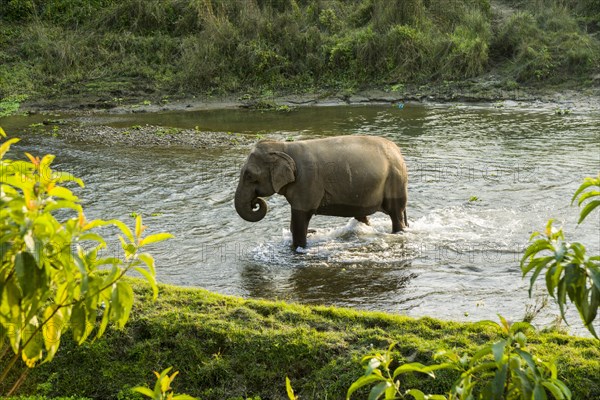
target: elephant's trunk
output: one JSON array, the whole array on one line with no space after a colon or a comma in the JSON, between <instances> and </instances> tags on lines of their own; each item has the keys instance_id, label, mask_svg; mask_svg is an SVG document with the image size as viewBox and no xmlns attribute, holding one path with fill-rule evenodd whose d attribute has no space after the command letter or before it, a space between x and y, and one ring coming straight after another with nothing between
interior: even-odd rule
<instances>
[{"instance_id":1,"label":"elephant's trunk","mask_svg":"<svg viewBox=\"0 0 600 400\"><path fill-rule=\"evenodd\" d=\"M256 222L262 220L266 214L267 210L267 204L263 199L255 196L253 194L249 196L244 194L242 189L239 186L235 195L235 208L239 216L245 220L251 222ZM254 209L257 207L258 205L258 209Z\"/></svg>"}]
</instances>

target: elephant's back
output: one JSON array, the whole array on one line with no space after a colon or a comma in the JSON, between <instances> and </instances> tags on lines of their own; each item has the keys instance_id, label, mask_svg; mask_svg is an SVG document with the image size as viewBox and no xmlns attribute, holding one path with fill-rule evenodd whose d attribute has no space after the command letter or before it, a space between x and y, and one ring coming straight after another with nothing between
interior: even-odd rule
<instances>
[{"instance_id":1,"label":"elephant's back","mask_svg":"<svg viewBox=\"0 0 600 400\"><path fill-rule=\"evenodd\" d=\"M339 136L315 139L311 139L289 143L288 146L298 147L298 150L302 150L317 153L322 152L327 153L334 152L344 154L350 154L367 153L374 154L383 152L387 155L395 154L401 156L400 148L393 142L385 138L376 136L354 135Z\"/></svg>"}]
</instances>

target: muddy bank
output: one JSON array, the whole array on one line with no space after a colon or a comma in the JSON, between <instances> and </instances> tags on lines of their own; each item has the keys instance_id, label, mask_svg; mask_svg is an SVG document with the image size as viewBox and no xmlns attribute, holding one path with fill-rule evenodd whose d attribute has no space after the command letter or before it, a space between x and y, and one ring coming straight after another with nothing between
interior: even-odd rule
<instances>
[{"instance_id":1,"label":"muddy bank","mask_svg":"<svg viewBox=\"0 0 600 400\"><path fill-rule=\"evenodd\" d=\"M21 104L21 111L31 113L55 112L84 114L89 113L140 113L166 111L190 111L239 108L258 109L282 109L307 106L350 105L409 102L428 103L463 103L494 104L507 101L523 105L532 105L545 108L575 108L585 111L600 109L600 76L593 80L595 85L582 89L536 87L525 87L507 88L500 79L489 78L459 82L446 82L442 84L418 85L403 85L387 88L373 88L361 90L335 90L301 94L287 93L275 95L261 95L242 93L217 96L200 95L191 97L180 97L163 94L143 95L132 94L128 97L119 97L120 93L76 96L33 100Z\"/></svg>"},{"instance_id":2,"label":"muddy bank","mask_svg":"<svg viewBox=\"0 0 600 400\"><path fill-rule=\"evenodd\" d=\"M304 107L389 104L403 103L408 108L412 105L429 104L467 107L471 106L500 108L506 110L531 110L555 113L562 115L573 113L584 114L600 112L600 88L591 87L581 91L573 90L552 91L548 89L506 90L490 81L485 82L467 82L415 87L399 87L394 90L371 89L354 92L336 92L304 94L291 94L267 97L253 96L247 94L218 97L173 98L164 96L143 100L137 97L118 99L101 96L96 98L78 97L51 99L23 104L20 111L30 115L32 120L28 128L18 130L31 133L52 135L68 141L78 141L111 145L115 144L140 147L168 146L172 147L203 148L249 146L261 139L270 138L285 140L286 136L265 135L262 129L257 129L260 135L242 134L247 128L243 123L214 129L206 129L196 126L193 130L188 127L145 118L126 127L110 127L110 118L102 119L109 115L124 115L145 114L168 112L184 112L186 116L188 111L249 109L258 112L267 111L275 113L271 118L281 119L288 113ZM289 132L300 128L288 127Z\"/></svg>"}]
</instances>

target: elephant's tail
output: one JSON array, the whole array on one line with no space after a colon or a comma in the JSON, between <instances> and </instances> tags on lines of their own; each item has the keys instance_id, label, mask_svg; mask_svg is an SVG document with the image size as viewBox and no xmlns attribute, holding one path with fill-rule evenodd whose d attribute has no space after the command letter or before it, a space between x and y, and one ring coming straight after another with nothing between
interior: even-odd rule
<instances>
[{"instance_id":1,"label":"elephant's tail","mask_svg":"<svg viewBox=\"0 0 600 400\"><path fill-rule=\"evenodd\" d=\"M406 227L410 227L409 226L407 218L407 214L406 207L403 212L404 219L404 223Z\"/></svg>"}]
</instances>

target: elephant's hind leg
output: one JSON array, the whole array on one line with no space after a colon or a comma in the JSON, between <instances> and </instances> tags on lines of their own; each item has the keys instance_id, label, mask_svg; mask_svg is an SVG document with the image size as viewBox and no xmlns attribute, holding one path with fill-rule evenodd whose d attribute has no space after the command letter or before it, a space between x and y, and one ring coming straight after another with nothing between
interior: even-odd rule
<instances>
[{"instance_id":1,"label":"elephant's hind leg","mask_svg":"<svg viewBox=\"0 0 600 400\"><path fill-rule=\"evenodd\" d=\"M408 226L406 215L406 208L407 198L398 198L400 199L387 200L384 205L385 205L384 210L390 217L392 222L392 233L396 233L401 232Z\"/></svg>"},{"instance_id":2,"label":"elephant's hind leg","mask_svg":"<svg viewBox=\"0 0 600 400\"><path fill-rule=\"evenodd\" d=\"M370 225L370 223L367 216L361 216L359 217L355 217L355 219L362 223L367 224L365 225Z\"/></svg>"}]
</instances>

